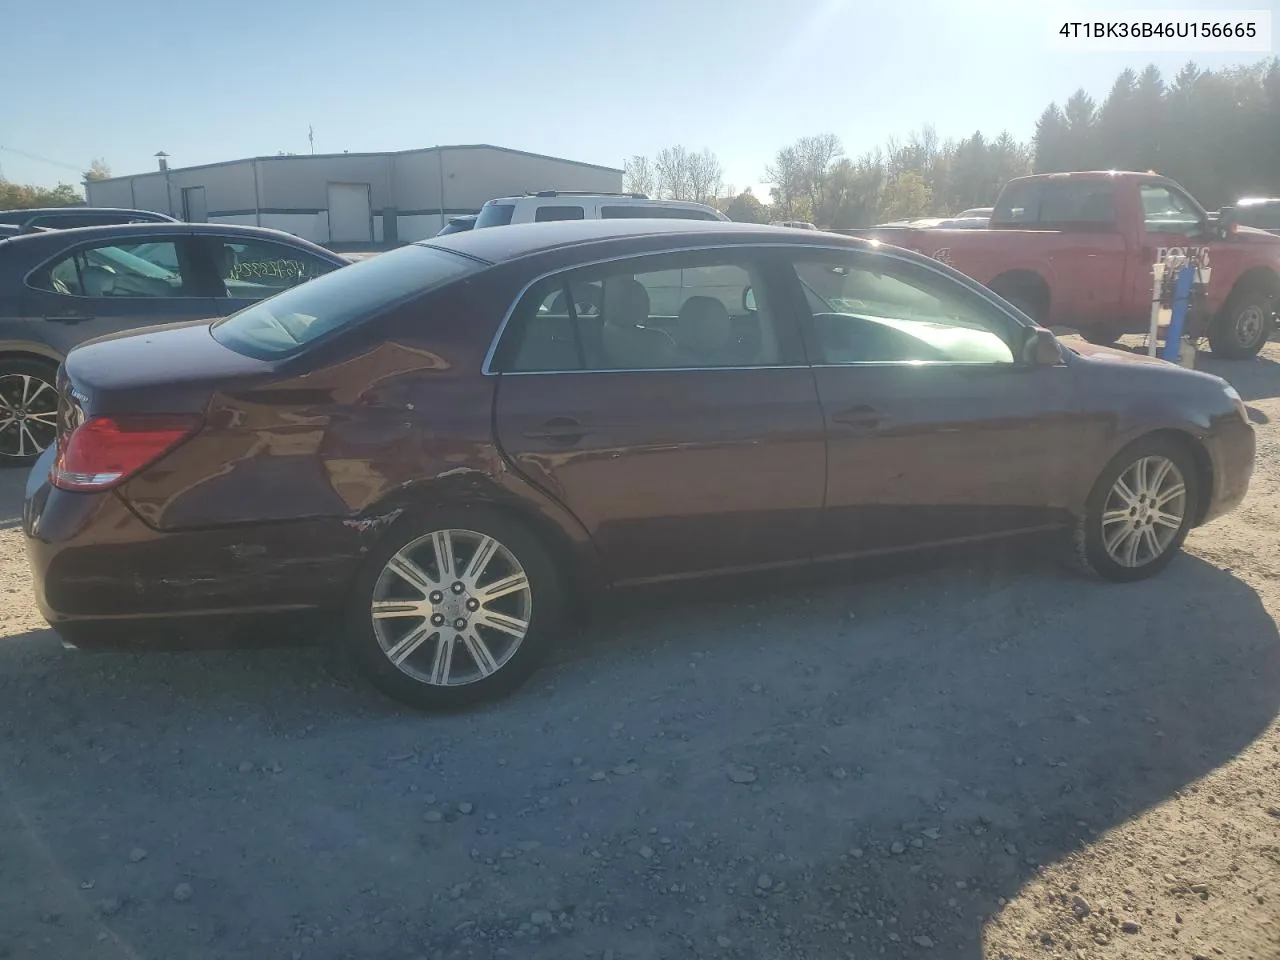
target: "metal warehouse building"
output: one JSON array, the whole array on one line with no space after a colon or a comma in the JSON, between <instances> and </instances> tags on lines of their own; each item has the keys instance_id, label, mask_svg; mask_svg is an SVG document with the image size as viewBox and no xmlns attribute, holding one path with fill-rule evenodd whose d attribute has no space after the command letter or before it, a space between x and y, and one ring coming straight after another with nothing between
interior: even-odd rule
<instances>
[{"instance_id":1,"label":"metal warehouse building","mask_svg":"<svg viewBox=\"0 0 1280 960\"><path fill-rule=\"evenodd\" d=\"M194 222L238 223L276 228L318 243L391 245L434 236L449 216L476 212L490 198L546 189L621 192L623 172L617 169L482 144L449 146L385 153L354 153L263 157L181 168L168 168L163 158L158 172L86 182L88 204L154 210Z\"/></svg>"}]
</instances>

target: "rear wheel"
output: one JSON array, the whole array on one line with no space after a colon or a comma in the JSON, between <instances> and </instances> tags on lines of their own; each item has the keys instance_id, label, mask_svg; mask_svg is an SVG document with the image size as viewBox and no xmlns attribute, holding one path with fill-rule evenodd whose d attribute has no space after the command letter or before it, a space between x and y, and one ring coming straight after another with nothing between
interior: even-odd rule
<instances>
[{"instance_id":1,"label":"rear wheel","mask_svg":"<svg viewBox=\"0 0 1280 960\"><path fill-rule=\"evenodd\" d=\"M14 358L0 360L0 466L29 467L57 437L57 420L56 365L33 359Z\"/></svg>"},{"instance_id":2,"label":"rear wheel","mask_svg":"<svg viewBox=\"0 0 1280 960\"><path fill-rule=\"evenodd\" d=\"M1138 441L1119 453L1101 474L1089 496L1083 518L1078 519L1075 530L1076 558L1085 571L1106 579L1123 582L1143 579L1161 571L1175 557L1192 525L1200 493L1195 464L1185 449L1177 442L1161 437Z\"/></svg>"},{"instance_id":3,"label":"rear wheel","mask_svg":"<svg viewBox=\"0 0 1280 960\"><path fill-rule=\"evenodd\" d=\"M531 674L546 651L561 620L562 603L559 576L552 559L535 536L520 523L482 506L439 509L416 521L399 523L371 554L355 584L348 604L345 641L358 669L385 694L419 709L446 709L496 697L512 691Z\"/></svg>"},{"instance_id":4,"label":"rear wheel","mask_svg":"<svg viewBox=\"0 0 1280 960\"><path fill-rule=\"evenodd\" d=\"M1264 283L1244 284L1233 291L1210 327L1208 337L1214 355L1226 359L1246 359L1256 356L1266 342L1271 332L1274 297L1272 290Z\"/></svg>"}]
</instances>

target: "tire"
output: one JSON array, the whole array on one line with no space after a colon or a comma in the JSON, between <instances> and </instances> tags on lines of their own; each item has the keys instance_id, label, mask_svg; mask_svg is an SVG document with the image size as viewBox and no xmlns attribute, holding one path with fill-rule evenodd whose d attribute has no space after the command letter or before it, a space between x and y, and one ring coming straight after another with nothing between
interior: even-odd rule
<instances>
[{"instance_id":1,"label":"tire","mask_svg":"<svg viewBox=\"0 0 1280 960\"><path fill-rule=\"evenodd\" d=\"M1074 528L1074 546L1076 563L1085 573L1115 582L1131 582L1152 576L1164 569L1180 550L1196 516L1201 494L1199 478L1194 461L1184 445L1165 437L1152 437L1137 441L1118 453L1101 473L1087 500L1083 517L1077 518ZM1124 476L1127 488L1137 496L1149 496L1147 491L1138 492L1134 468L1145 461L1148 481L1158 497L1166 497L1177 488L1177 476L1157 472L1165 462L1181 477L1183 493L1161 503L1162 509L1152 512L1141 503L1130 501L1129 509L1125 510L1125 499L1117 488L1117 482ZM1132 565L1122 562L1135 537L1138 541ZM1158 516L1168 517L1180 513L1176 528L1170 522L1156 523ZM1152 540L1142 533L1144 517ZM1128 514L1123 520L1116 516L1122 511ZM1161 547L1158 552L1152 548L1153 541ZM1129 532L1124 533L1118 528L1122 523Z\"/></svg>"},{"instance_id":2,"label":"tire","mask_svg":"<svg viewBox=\"0 0 1280 960\"><path fill-rule=\"evenodd\" d=\"M368 554L348 597L342 642L356 669L385 695L420 710L447 710L471 705L510 693L532 674L549 648L563 620L563 582L550 554L528 527L483 505L440 508L398 521ZM437 538L446 535L457 567L452 577L440 577ZM482 547L490 552L474 578L468 567ZM505 592L483 602L484 591L500 584ZM528 626L518 639L512 632L520 622ZM374 603L380 604L382 615L374 620Z\"/></svg>"},{"instance_id":3,"label":"tire","mask_svg":"<svg viewBox=\"0 0 1280 960\"><path fill-rule=\"evenodd\" d=\"M1213 354L1224 359L1249 359L1257 355L1269 337L1273 324L1271 314L1275 299L1270 288L1264 283L1248 283L1237 286L1209 327L1208 337Z\"/></svg>"},{"instance_id":4,"label":"tire","mask_svg":"<svg viewBox=\"0 0 1280 960\"><path fill-rule=\"evenodd\" d=\"M41 360L14 357L0 360L0 467L29 468L56 438L57 421L56 365Z\"/></svg>"}]
</instances>

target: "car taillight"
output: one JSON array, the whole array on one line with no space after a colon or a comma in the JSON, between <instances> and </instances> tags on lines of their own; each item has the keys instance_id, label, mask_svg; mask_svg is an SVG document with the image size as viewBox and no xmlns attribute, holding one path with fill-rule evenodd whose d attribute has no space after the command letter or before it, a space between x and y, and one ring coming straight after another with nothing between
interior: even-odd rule
<instances>
[{"instance_id":1,"label":"car taillight","mask_svg":"<svg viewBox=\"0 0 1280 960\"><path fill-rule=\"evenodd\" d=\"M70 491L97 491L111 488L153 463L197 431L202 423L200 417L192 415L124 415L92 417L58 440L58 452L50 473L50 481L55 487Z\"/></svg>"}]
</instances>

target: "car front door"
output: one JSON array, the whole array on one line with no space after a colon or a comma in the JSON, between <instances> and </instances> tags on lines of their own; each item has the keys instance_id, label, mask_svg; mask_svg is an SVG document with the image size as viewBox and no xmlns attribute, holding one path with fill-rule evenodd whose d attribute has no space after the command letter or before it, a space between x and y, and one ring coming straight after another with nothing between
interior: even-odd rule
<instances>
[{"instance_id":1,"label":"car front door","mask_svg":"<svg viewBox=\"0 0 1280 960\"><path fill-rule=\"evenodd\" d=\"M805 362L794 317L781 308L762 257L740 247L728 250L670 254L585 267L539 280L519 301L495 353L497 439L513 468L569 509L590 533L612 582L641 582L807 561L822 506L825 460L823 430L813 376Z\"/></svg>"},{"instance_id":2,"label":"car front door","mask_svg":"<svg viewBox=\"0 0 1280 960\"><path fill-rule=\"evenodd\" d=\"M808 249L784 256L792 264L792 304L802 313L806 345L813 364L828 440L827 488L819 554L840 556L971 539L1052 525L1065 519L1082 425L1069 368L1021 362L1027 330L976 288L933 268L883 252Z\"/></svg>"},{"instance_id":3,"label":"car front door","mask_svg":"<svg viewBox=\"0 0 1280 960\"><path fill-rule=\"evenodd\" d=\"M218 298L217 310L220 315L227 315L284 290L338 268L341 264L317 256L308 250L278 241L240 236L199 235L195 240L212 270L212 281Z\"/></svg>"},{"instance_id":4,"label":"car front door","mask_svg":"<svg viewBox=\"0 0 1280 960\"><path fill-rule=\"evenodd\" d=\"M136 236L80 245L58 254L28 276L23 295L23 314L45 321L40 331L43 340L63 355L85 340L149 325L198 319L215 315L215 300L201 279L190 237L166 234L153 238Z\"/></svg>"}]
</instances>

